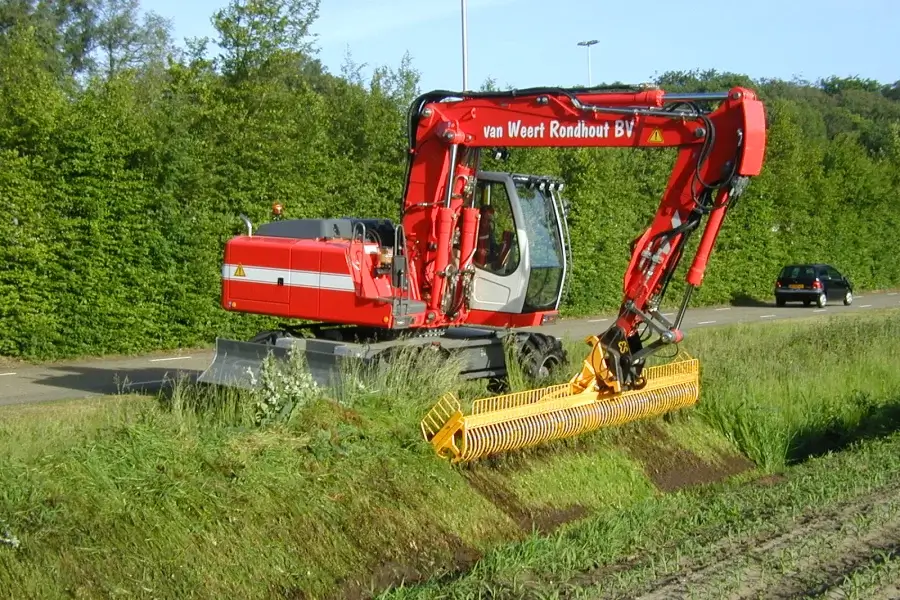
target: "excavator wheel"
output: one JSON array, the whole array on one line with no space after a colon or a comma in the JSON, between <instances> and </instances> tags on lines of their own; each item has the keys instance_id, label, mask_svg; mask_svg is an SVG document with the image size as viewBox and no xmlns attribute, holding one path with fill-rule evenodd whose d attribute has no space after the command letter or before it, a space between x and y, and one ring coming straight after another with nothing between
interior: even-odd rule
<instances>
[{"instance_id":1,"label":"excavator wheel","mask_svg":"<svg viewBox=\"0 0 900 600\"><path fill-rule=\"evenodd\" d=\"M538 382L545 382L553 377L559 368L565 365L567 358L566 353L561 342L554 337L545 334L528 332L516 335L515 348L518 354L519 366L527 377ZM492 394L504 394L510 391L508 375L498 377L490 377L487 381L487 391Z\"/></svg>"},{"instance_id":2,"label":"excavator wheel","mask_svg":"<svg viewBox=\"0 0 900 600\"><path fill-rule=\"evenodd\" d=\"M545 382L556 374L558 368L566 363L566 354L561 341L552 336L539 333L529 333L520 348L521 358L521 366L527 376L539 382Z\"/></svg>"}]
</instances>

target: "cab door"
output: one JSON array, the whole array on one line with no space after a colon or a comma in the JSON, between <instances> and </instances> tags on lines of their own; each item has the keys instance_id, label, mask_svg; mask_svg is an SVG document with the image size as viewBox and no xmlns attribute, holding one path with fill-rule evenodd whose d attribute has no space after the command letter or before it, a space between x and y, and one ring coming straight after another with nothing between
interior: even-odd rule
<instances>
[{"instance_id":1,"label":"cab door","mask_svg":"<svg viewBox=\"0 0 900 600\"><path fill-rule=\"evenodd\" d=\"M480 219L473 262L475 273L473 278L472 297L470 305L471 309L519 314L522 310L528 278L528 251L524 229L520 225L523 219L518 206L514 201L515 189L510 178L501 174L481 173L477 182L474 205L480 212Z\"/></svg>"}]
</instances>

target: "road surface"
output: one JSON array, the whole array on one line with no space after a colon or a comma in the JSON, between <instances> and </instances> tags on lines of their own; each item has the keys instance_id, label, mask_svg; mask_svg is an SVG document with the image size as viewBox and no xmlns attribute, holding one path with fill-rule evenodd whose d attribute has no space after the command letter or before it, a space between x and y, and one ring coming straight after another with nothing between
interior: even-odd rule
<instances>
[{"instance_id":1,"label":"road surface","mask_svg":"<svg viewBox=\"0 0 900 600\"><path fill-rule=\"evenodd\" d=\"M213 357L211 349L196 352L115 359L98 359L54 364L40 367L24 366L0 367L0 405L72 399L111 394L121 391L153 391L159 389L163 382L180 376L195 377L209 365ZM686 330L745 322L775 321L793 318L812 317L900 306L900 295L896 291L856 296L851 306L830 305L823 309L794 305L778 308L771 304L760 303L756 305L690 309L687 313L682 328ZM611 316L582 319L569 319L538 329L559 337L583 338L601 332L611 324Z\"/></svg>"}]
</instances>

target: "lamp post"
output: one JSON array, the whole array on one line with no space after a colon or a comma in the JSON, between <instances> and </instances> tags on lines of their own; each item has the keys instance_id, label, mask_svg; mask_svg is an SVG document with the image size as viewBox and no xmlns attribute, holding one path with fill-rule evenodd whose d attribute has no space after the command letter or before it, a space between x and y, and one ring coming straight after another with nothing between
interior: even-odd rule
<instances>
[{"instance_id":1,"label":"lamp post","mask_svg":"<svg viewBox=\"0 0 900 600\"><path fill-rule=\"evenodd\" d=\"M598 43L598 40L594 39L592 40L582 41L577 43L578 46L583 46L587 48L588 75L589 81L589 87L593 86L592 85L591 52L591 46L592 46Z\"/></svg>"},{"instance_id":2,"label":"lamp post","mask_svg":"<svg viewBox=\"0 0 900 600\"><path fill-rule=\"evenodd\" d=\"M468 61L467 54L467 0L461 0L461 12L462 34L462 65L463 69L462 82L463 91L468 91L467 76L467 65Z\"/></svg>"}]
</instances>

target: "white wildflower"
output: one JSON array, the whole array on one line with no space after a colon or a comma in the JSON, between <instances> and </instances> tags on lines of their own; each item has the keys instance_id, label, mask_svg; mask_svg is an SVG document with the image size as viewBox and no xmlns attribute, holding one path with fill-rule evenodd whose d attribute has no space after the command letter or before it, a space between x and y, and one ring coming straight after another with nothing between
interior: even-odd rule
<instances>
[{"instance_id":1,"label":"white wildflower","mask_svg":"<svg viewBox=\"0 0 900 600\"><path fill-rule=\"evenodd\" d=\"M0 545L7 545L13 548L20 548L20 540L15 536L11 532L6 526L1 530L0 537Z\"/></svg>"},{"instance_id":2,"label":"white wildflower","mask_svg":"<svg viewBox=\"0 0 900 600\"><path fill-rule=\"evenodd\" d=\"M275 421L286 421L295 410L308 404L319 396L319 387L308 370L302 353L295 353L291 351L288 361L284 362L267 357L260 371L258 379L251 374L251 379L255 388L255 404L257 425Z\"/></svg>"}]
</instances>

